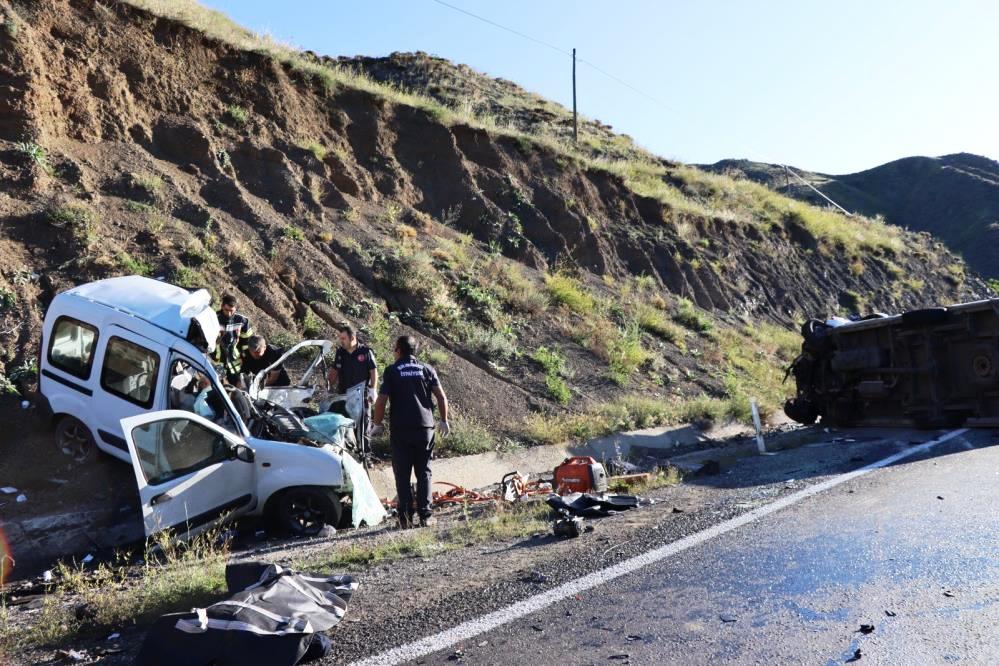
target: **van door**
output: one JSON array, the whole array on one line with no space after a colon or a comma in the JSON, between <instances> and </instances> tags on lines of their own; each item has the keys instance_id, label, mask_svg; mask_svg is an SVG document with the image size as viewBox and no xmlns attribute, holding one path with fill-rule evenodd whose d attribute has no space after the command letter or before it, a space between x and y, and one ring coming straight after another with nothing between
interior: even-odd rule
<instances>
[{"instance_id":1,"label":"van door","mask_svg":"<svg viewBox=\"0 0 999 666\"><path fill-rule=\"evenodd\" d=\"M188 538L228 518L232 518L253 509L256 502L254 454L244 440L196 414L180 410L168 410L122 419L121 423L136 478L142 509L145 533L148 537L163 530L174 530L178 538Z\"/></svg>"},{"instance_id":2,"label":"van door","mask_svg":"<svg viewBox=\"0 0 999 666\"><path fill-rule=\"evenodd\" d=\"M105 336L93 406L98 430L93 434L103 449L123 460L128 460L128 453L120 422L124 418L155 410L165 404L158 390L158 376L164 363L159 345L144 337L117 326L110 326Z\"/></svg>"}]
</instances>

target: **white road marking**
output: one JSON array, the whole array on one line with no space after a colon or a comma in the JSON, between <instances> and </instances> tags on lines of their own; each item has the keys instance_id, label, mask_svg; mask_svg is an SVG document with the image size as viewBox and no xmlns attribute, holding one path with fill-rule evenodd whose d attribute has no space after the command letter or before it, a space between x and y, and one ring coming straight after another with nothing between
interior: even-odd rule
<instances>
[{"instance_id":1,"label":"white road marking","mask_svg":"<svg viewBox=\"0 0 999 666\"><path fill-rule=\"evenodd\" d=\"M901 460L923 452L941 443L964 434L968 429L964 428L949 432L935 439L907 449L858 469L826 480L728 520L615 565L592 573L488 614L439 633L353 663L351 666L390 666L414 660L450 647L593 588L650 565L781 510L834 487Z\"/></svg>"}]
</instances>

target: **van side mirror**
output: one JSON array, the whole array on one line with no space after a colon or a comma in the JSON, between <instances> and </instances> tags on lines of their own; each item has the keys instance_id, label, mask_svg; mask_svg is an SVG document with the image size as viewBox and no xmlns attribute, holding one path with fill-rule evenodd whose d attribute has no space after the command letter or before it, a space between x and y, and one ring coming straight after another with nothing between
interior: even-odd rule
<instances>
[{"instance_id":1,"label":"van side mirror","mask_svg":"<svg viewBox=\"0 0 999 666\"><path fill-rule=\"evenodd\" d=\"M252 463L255 461L255 453L251 448L244 444L237 444L230 450L231 454L231 459L239 460L243 462Z\"/></svg>"}]
</instances>

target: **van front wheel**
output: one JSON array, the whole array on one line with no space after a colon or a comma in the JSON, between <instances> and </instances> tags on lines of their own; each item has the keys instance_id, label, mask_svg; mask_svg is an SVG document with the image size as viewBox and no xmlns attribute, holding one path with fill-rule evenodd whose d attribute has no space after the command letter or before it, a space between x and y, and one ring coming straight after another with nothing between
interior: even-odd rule
<instances>
[{"instance_id":1,"label":"van front wheel","mask_svg":"<svg viewBox=\"0 0 999 666\"><path fill-rule=\"evenodd\" d=\"M82 422L71 416L64 416L58 421L55 431L55 441L57 449L78 463L84 463L89 462L95 458L97 450L96 444L90 431Z\"/></svg>"},{"instance_id":2,"label":"van front wheel","mask_svg":"<svg viewBox=\"0 0 999 666\"><path fill-rule=\"evenodd\" d=\"M277 500L273 515L279 528L296 536L313 536L319 533L325 525L338 526L342 512L342 508L339 498L331 489L318 487L299 487L284 491Z\"/></svg>"}]
</instances>

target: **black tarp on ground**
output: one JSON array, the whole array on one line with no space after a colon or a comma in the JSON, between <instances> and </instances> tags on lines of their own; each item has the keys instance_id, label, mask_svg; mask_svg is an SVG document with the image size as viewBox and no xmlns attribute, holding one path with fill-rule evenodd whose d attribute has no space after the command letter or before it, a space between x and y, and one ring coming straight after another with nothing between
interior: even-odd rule
<instances>
[{"instance_id":1,"label":"black tarp on ground","mask_svg":"<svg viewBox=\"0 0 999 666\"><path fill-rule=\"evenodd\" d=\"M178 664L223 666L227 665L266 664L270 666L292 666L324 656L329 651L330 639L320 633L337 625L345 614L357 582L350 575L318 576L297 572L272 564L252 562L229 565L225 572L231 597L203 609L162 616L149 631L136 661L139 666L174 666Z\"/></svg>"},{"instance_id":2,"label":"black tarp on ground","mask_svg":"<svg viewBox=\"0 0 999 666\"><path fill-rule=\"evenodd\" d=\"M584 493L573 493L562 496L553 494L546 499L547 504L557 511L563 510L574 516L589 517L603 517L639 506L640 501L638 496L618 494L600 496Z\"/></svg>"}]
</instances>

